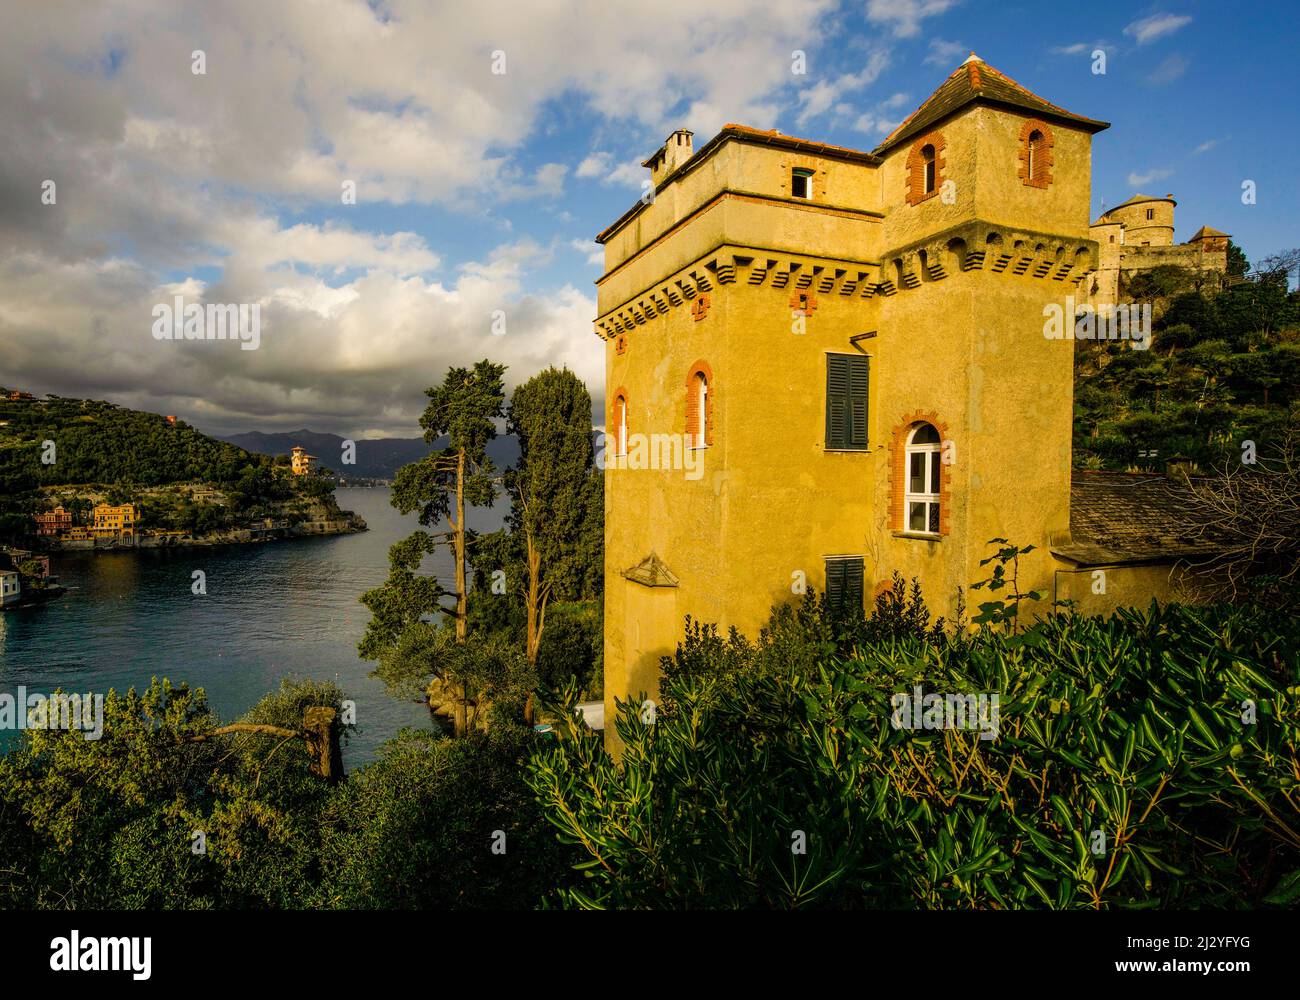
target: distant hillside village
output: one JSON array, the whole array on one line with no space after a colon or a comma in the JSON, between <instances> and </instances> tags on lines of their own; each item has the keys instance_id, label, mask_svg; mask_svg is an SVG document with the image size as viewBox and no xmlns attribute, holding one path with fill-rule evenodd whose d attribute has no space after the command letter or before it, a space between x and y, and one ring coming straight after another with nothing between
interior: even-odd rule
<instances>
[{"instance_id":1,"label":"distant hillside village","mask_svg":"<svg viewBox=\"0 0 1300 1000\"><path fill-rule=\"evenodd\" d=\"M174 416L133 411L106 402L49 397L40 401L29 390L0 388L0 573L0 607L15 607L62 592L49 572L49 559L35 552L104 551L163 547L253 543L304 536L333 535L365 530L364 520L338 508L331 483L318 458L299 445L277 456L252 455L239 447L207 437Z\"/></svg>"}]
</instances>

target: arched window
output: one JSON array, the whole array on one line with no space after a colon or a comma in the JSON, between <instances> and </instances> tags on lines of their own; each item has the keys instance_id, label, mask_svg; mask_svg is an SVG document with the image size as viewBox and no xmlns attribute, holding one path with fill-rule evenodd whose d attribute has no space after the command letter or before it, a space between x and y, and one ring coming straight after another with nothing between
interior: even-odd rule
<instances>
[{"instance_id":1,"label":"arched window","mask_svg":"<svg viewBox=\"0 0 1300 1000\"><path fill-rule=\"evenodd\" d=\"M1039 120L1029 120L1024 122L1020 130L1019 175L1025 185L1042 189L1048 188L1052 180L1053 154L1052 150L1054 139L1052 132L1047 124Z\"/></svg>"},{"instance_id":2,"label":"arched window","mask_svg":"<svg viewBox=\"0 0 1300 1000\"><path fill-rule=\"evenodd\" d=\"M907 531L911 533L940 534L941 437L934 426L924 422L914 428L907 439L905 474L906 478L904 500Z\"/></svg>"},{"instance_id":3,"label":"arched window","mask_svg":"<svg viewBox=\"0 0 1300 1000\"><path fill-rule=\"evenodd\" d=\"M685 433L687 447L698 448L707 447L713 443L712 401L711 394L712 371L706 361L699 360L691 368L686 379L685 418Z\"/></svg>"},{"instance_id":4,"label":"arched window","mask_svg":"<svg viewBox=\"0 0 1300 1000\"><path fill-rule=\"evenodd\" d=\"M695 398L697 411L694 432L694 439L697 446L706 444L707 404L708 383L707 378L703 372L697 372L693 378L694 385L690 388Z\"/></svg>"},{"instance_id":5,"label":"arched window","mask_svg":"<svg viewBox=\"0 0 1300 1000\"><path fill-rule=\"evenodd\" d=\"M933 131L916 139L908 152L906 164L907 174L907 185L906 200L909 205L916 205L938 194L944 180L946 142L941 132Z\"/></svg>"},{"instance_id":6,"label":"arched window","mask_svg":"<svg viewBox=\"0 0 1300 1000\"><path fill-rule=\"evenodd\" d=\"M628 408L626 394L620 391L616 396L614 402L614 455L623 456L627 454L628 442Z\"/></svg>"}]
</instances>

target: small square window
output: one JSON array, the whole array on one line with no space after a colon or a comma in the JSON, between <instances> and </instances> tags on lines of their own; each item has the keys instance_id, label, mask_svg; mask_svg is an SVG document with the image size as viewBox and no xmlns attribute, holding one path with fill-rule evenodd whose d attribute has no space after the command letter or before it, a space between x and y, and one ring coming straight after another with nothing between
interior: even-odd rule
<instances>
[{"instance_id":1,"label":"small square window","mask_svg":"<svg viewBox=\"0 0 1300 1000\"><path fill-rule=\"evenodd\" d=\"M801 169L792 169L791 188L792 197L808 200L812 199L812 171Z\"/></svg>"}]
</instances>

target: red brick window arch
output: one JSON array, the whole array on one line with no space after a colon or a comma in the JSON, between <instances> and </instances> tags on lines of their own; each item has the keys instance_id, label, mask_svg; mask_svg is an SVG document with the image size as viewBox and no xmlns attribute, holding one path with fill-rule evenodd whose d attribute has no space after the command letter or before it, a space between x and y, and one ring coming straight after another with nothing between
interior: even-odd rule
<instances>
[{"instance_id":1,"label":"red brick window arch","mask_svg":"<svg viewBox=\"0 0 1300 1000\"><path fill-rule=\"evenodd\" d=\"M944 154L946 143L942 134L937 131L923 136L912 145L907 158L908 188L906 200L909 205L915 205L936 195L944 182L944 169L946 165Z\"/></svg>"},{"instance_id":2,"label":"red brick window arch","mask_svg":"<svg viewBox=\"0 0 1300 1000\"><path fill-rule=\"evenodd\" d=\"M1049 126L1040 120L1030 119L1023 123L1020 133L1019 170L1018 175L1025 185L1042 189L1049 187L1052 181L1054 136Z\"/></svg>"},{"instance_id":3,"label":"red brick window arch","mask_svg":"<svg viewBox=\"0 0 1300 1000\"><path fill-rule=\"evenodd\" d=\"M699 360L692 365L686 380L685 415L685 431L688 447L705 447L713 444L713 407L715 387L711 368L705 361Z\"/></svg>"},{"instance_id":4,"label":"red brick window arch","mask_svg":"<svg viewBox=\"0 0 1300 1000\"><path fill-rule=\"evenodd\" d=\"M613 441L613 455L618 456L627 455L630 422L628 396L625 389L620 388L615 394L612 402L609 431L606 436Z\"/></svg>"}]
</instances>

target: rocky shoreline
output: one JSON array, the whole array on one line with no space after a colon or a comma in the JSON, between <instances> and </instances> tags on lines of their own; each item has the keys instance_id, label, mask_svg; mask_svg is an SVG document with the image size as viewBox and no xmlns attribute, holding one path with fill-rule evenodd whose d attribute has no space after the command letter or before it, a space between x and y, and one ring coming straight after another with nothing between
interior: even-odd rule
<instances>
[{"instance_id":1,"label":"rocky shoreline","mask_svg":"<svg viewBox=\"0 0 1300 1000\"><path fill-rule=\"evenodd\" d=\"M363 532L369 529L363 518L351 512L340 511L336 517L309 520L293 524L273 522L195 536L170 533L87 539L45 539L43 548L48 552L117 551L137 549L209 547L223 545L254 544L308 537L323 537Z\"/></svg>"}]
</instances>

